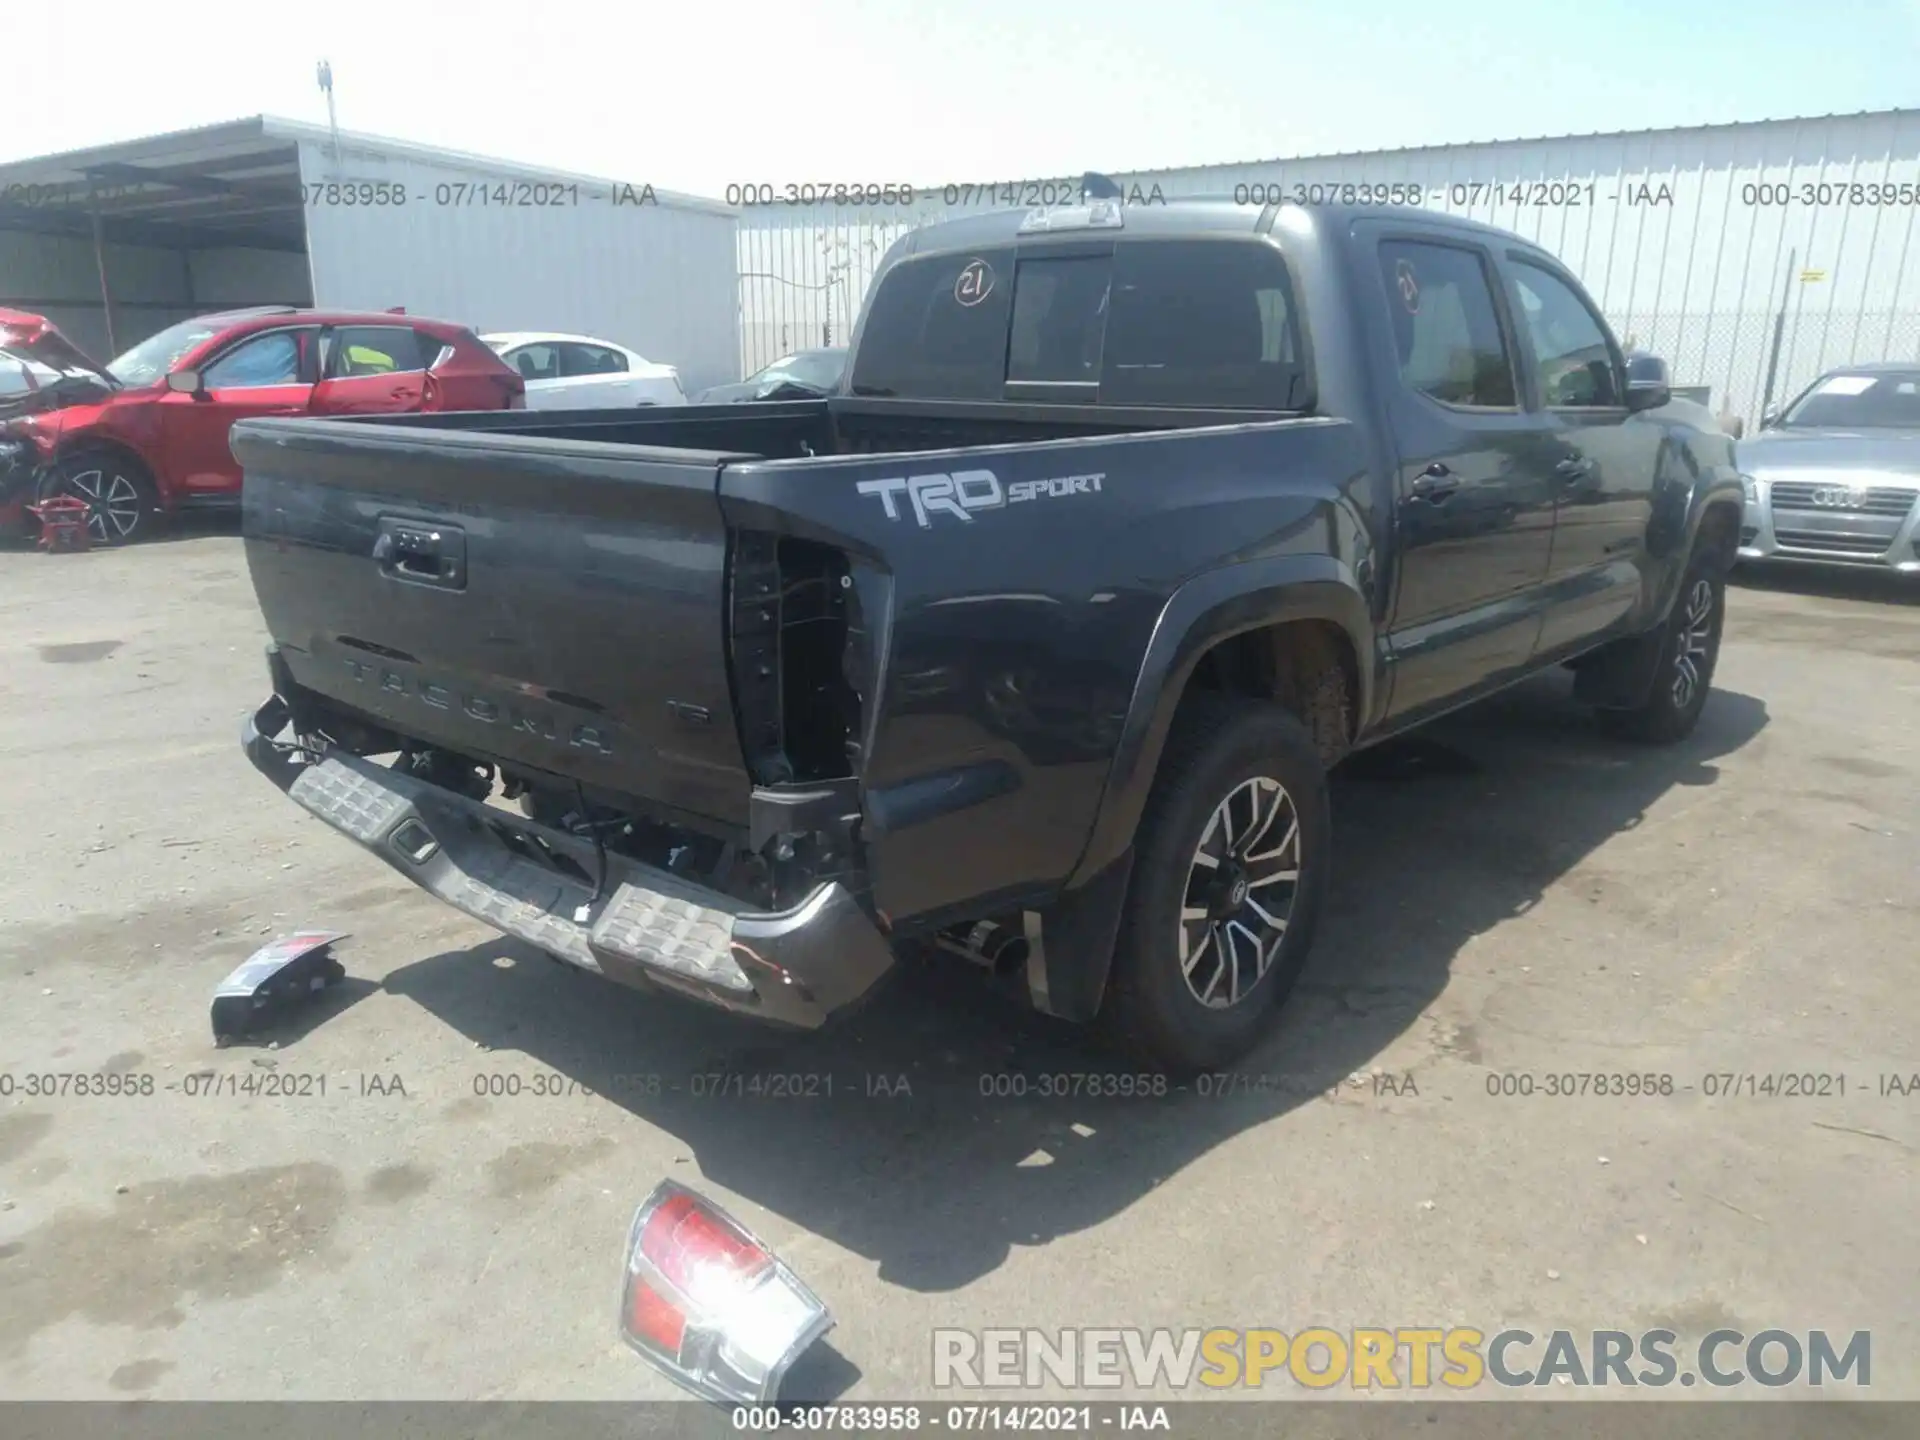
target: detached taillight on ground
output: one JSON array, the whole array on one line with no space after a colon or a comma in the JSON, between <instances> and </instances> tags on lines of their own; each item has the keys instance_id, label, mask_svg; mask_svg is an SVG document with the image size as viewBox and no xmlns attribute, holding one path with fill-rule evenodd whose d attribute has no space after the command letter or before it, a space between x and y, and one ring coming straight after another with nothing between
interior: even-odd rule
<instances>
[{"instance_id":1,"label":"detached taillight on ground","mask_svg":"<svg viewBox=\"0 0 1920 1440\"><path fill-rule=\"evenodd\" d=\"M332 952L334 944L349 937L344 932L304 931L281 937L257 949L247 960L224 979L216 990L211 1009L211 1021L216 1045L224 1046L236 1038L257 1032L276 1022L290 1009L345 978L344 968Z\"/></svg>"},{"instance_id":2,"label":"detached taillight on ground","mask_svg":"<svg viewBox=\"0 0 1920 1440\"><path fill-rule=\"evenodd\" d=\"M624 1340L652 1364L693 1392L717 1403L765 1403L776 1399L779 1386L793 1360L832 1327L832 1317L814 1293L752 1235L712 1203L675 1182L663 1181L636 1212L628 1239L620 1323Z\"/></svg>"}]
</instances>

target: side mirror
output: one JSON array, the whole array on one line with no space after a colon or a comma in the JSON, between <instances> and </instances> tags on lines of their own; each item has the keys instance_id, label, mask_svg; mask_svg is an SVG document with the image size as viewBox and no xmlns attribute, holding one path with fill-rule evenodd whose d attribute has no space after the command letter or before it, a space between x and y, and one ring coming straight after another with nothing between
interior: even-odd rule
<instances>
[{"instance_id":1,"label":"side mirror","mask_svg":"<svg viewBox=\"0 0 1920 1440\"><path fill-rule=\"evenodd\" d=\"M1763 430L1774 428L1780 423L1781 409L1778 405L1768 406L1761 418L1759 428Z\"/></svg>"},{"instance_id":2,"label":"side mirror","mask_svg":"<svg viewBox=\"0 0 1920 1440\"><path fill-rule=\"evenodd\" d=\"M1635 354L1629 357L1627 364L1627 409L1634 412L1660 408L1673 399L1669 367L1662 358L1645 354Z\"/></svg>"},{"instance_id":3,"label":"side mirror","mask_svg":"<svg viewBox=\"0 0 1920 1440\"><path fill-rule=\"evenodd\" d=\"M183 370L170 373L166 378L167 388L172 391L198 396L205 393L201 373L196 370Z\"/></svg>"}]
</instances>

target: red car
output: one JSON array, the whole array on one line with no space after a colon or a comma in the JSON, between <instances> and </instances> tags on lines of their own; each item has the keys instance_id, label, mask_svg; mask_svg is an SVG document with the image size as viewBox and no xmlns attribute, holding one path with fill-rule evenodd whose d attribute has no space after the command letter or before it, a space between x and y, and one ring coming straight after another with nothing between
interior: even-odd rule
<instances>
[{"instance_id":1,"label":"red car","mask_svg":"<svg viewBox=\"0 0 1920 1440\"><path fill-rule=\"evenodd\" d=\"M238 419L270 415L330 415L521 408L525 402L525 381L465 327L392 312L338 312L273 307L209 315L175 325L143 341L103 368L111 394L9 419L0 428L0 449L20 450L0 502L0 524L18 520L19 507L37 495L72 494L89 502L94 540L103 544L127 542L145 533L155 516L186 508L231 507L240 501L241 473L228 448L228 430Z\"/></svg>"}]
</instances>

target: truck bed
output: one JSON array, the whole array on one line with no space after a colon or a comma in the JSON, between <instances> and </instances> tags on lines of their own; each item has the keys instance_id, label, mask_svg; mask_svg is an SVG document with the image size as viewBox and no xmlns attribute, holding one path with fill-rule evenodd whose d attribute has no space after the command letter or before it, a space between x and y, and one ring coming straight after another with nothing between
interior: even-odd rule
<instances>
[{"instance_id":1,"label":"truck bed","mask_svg":"<svg viewBox=\"0 0 1920 1440\"><path fill-rule=\"evenodd\" d=\"M490 411L355 417L350 423L393 428L690 449L766 458L891 453L1250 424L1290 417L1278 412L1009 404L1002 402L906 402L864 397L837 397L829 399L641 409L585 410L562 412Z\"/></svg>"},{"instance_id":2,"label":"truck bed","mask_svg":"<svg viewBox=\"0 0 1920 1440\"><path fill-rule=\"evenodd\" d=\"M437 751L496 771L510 786L581 798L758 853L793 808L816 802L861 820L876 904L905 920L1022 880L1058 885L1084 852L1156 620L1183 578L1226 562L1296 553L1323 567L1346 565L1364 544L1367 461L1355 428L1343 421L1232 412L1129 412L835 400L653 412L483 413L340 421L264 420L238 424L231 443L245 470L244 531L251 574L277 653L275 682L305 699L331 743L354 755ZM1220 555L1223 515L1245 549Z\"/></svg>"}]
</instances>

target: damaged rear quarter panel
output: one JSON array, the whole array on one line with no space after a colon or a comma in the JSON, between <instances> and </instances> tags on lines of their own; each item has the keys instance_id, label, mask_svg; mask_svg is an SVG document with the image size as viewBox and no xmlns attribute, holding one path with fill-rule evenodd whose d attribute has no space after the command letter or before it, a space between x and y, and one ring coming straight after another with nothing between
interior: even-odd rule
<instances>
[{"instance_id":1,"label":"damaged rear quarter panel","mask_svg":"<svg viewBox=\"0 0 1920 1440\"><path fill-rule=\"evenodd\" d=\"M889 579L891 613L870 629L886 638L887 653L868 659L882 694L865 697L871 741L863 775L865 829L877 905L896 921L942 921L999 903L1040 903L1058 890L1085 850L1130 707L1158 699L1135 694L1149 644L1170 597L1191 576L1231 564L1295 553L1332 556L1353 567L1367 544L1365 463L1353 427L1339 420L1309 419L906 455L727 464L720 499L729 525L797 536L836 546Z\"/></svg>"}]
</instances>

